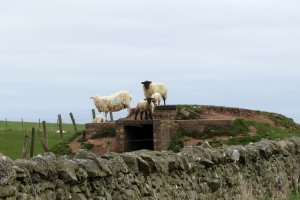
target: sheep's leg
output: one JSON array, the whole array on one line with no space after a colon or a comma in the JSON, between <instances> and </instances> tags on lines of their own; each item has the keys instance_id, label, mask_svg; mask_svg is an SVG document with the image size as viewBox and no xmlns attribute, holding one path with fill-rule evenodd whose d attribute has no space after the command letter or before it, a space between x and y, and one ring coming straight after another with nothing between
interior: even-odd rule
<instances>
[{"instance_id":1,"label":"sheep's leg","mask_svg":"<svg viewBox=\"0 0 300 200\"><path fill-rule=\"evenodd\" d=\"M113 121L113 118L112 111L110 111L110 120Z\"/></svg>"},{"instance_id":2,"label":"sheep's leg","mask_svg":"<svg viewBox=\"0 0 300 200\"><path fill-rule=\"evenodd\" d=\"M137 116L139 112L139 109L137 109L135 113L135 120L137 120Z\"/></svg>"},{"instance_id":3,"label":"sheep's leg","mask_svg":"<svg viewBox=\"0 0 300 200\"><path fill-rule=\"evenodd\" d=\"M142 119L143 115L144 111L143 110L140 114L140 120L144 120Z\"/></svg>"},{"instance_id":4,"label":"sheep's leg","mask_svg":"<svg viewBox=\"0 0 300 200\"><path fill-rule=\"evenodd\" d=\"M163 97L164 105L166 105L165 100L166 102L166 98Z\"/></svg>"},{"instance_id":5,"label":"sheep's leg","mask_svg":"<svg viewBox=\"0 0 300 200\"><path fill-rule=\"evenodd\" d=\"M107 121L107 112L105 112L105 121Z\"/></svg>"},{"instance_id":6,"label":"sheep's leg","mask_svg":"<svg viewBox=\"0 0 300 200\"><path fill-rule=\"evenodd\" d=\"M151 110L150 112L149 110L149 116L151 120L153 119L152 114Z\"/></svg>"},{"instance_id":7,"label":"sheep's leg","mask_svg":"<svg viewBox=\"0 0 300 200\"><path fill-rule=\"evenodd\" d=\"M145 119L148 120L148 111L145 111Z\"/></svg>"},{"instance_id":8,"label":"sheep's leg","mask_svg":"<svg viewBox=\"0 0 300 200\"><path fill-rule=\"evenodd\" d=\"M131 113L131 109L130 106L127 106L128 116L126 117L129 117Z\"/></svg>"}]
</instances>

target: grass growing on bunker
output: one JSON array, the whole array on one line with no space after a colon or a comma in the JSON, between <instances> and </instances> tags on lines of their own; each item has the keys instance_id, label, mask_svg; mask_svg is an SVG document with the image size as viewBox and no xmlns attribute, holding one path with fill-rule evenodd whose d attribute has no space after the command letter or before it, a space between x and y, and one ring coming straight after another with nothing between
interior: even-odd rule
<instances>
[{"instance_id":1,"label":"grass growing on bunker","mask_svg":"<svg viewBox=\"0 0 300 200\"><path fill-rule=\"evenodd\" d=\"M185 131L179 127L176 132L171 139L171 142L168 149L177 152L184 146L184 136L193 138L202 139L212 138L218 136L228 136L229 140L225 142L215 141L217 140L212 140L213 146L220 146L224 144L233 145L245 145L251 142L256 142L262 139L267 139L272 140L283 139L291 137L296 136L300 137L300 127L294 123L289 122L287 127L285 122L281 123L279 121L277 126L271 126L270 124L251 120L241 118L237 118L233 123L232 128L223 128L223 127L208 125L202 132L192 131ZM255 127L256 133L253 135L249 134L250 127ZM283 121L287 119L282 118Z\"/></svg>"},{"instance_id":2,"label":"grass growing on bunker","mask_svg":"<svg viewBox=\"0 0 300 200\"><path fill-rule=\"evenodd\" d=\"M262 139L267 139L272 140L283 139L295 136L300 136L300 129L296 128L289 128L278 126L274 127L268 124L260 122L247 120L243 119L243 125L244 127L249 129L250 125L256 128L258 132L254 135L249 135L247 134L235 137L232 137L227 143L227 144L232 145L237 145L241 144L243 145L247 144L251 142L256 142L261 140Z\"/></svg>"}]
</instances>

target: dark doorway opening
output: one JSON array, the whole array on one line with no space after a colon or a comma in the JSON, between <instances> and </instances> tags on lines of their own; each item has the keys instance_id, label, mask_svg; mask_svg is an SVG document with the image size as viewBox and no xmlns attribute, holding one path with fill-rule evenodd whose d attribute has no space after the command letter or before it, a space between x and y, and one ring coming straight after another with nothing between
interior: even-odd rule
<instances>
[{"instance_id":1,"label":"dark doorway opening","mask_svg":"<svg viewBox=\"0 0 300 200\"><path fill-rule=\"evenodd\" d=\"M126 152L131 151L139 150L143 149L154 150L153 135L153 124L140 124L138 125L130 125L124 126L125 138L124 144L125 150Z\"/></svg>"}]
</instances>

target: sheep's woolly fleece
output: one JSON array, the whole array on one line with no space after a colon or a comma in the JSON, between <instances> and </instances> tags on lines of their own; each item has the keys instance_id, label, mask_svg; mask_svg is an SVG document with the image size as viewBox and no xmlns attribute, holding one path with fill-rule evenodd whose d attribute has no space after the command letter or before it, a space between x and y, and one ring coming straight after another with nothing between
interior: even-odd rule
<instances>
[{"instance_id":1,"label":"sheep's woolly fleece","mask_svg":"<svg viewBox=\"0 0 300 200\"><path fill-rule=\"evenodd\" d=\"M152 82L150 85L149 89L147 90L144 86L143 88L144 92L144 96L146 97L150 97L155 93L160 93L162 98L166 99L167 98L167 94L168 90L166 84L162 83L156 83Z\"/></svg>"},{"instance_id":2,"label":"sheep's woolly fleece","mask_svg":"<svg viewBox=\"0 0 300 200\"><path fill-rule=\"evenodd\" d=\"M121 91L108 96L95 96L93 97L95 105L99 112L106 112L113 111L113 112L122 110L125 107L130 107L131 100L132 98L129 92L125 91Z\"/></svg>"},{"instance_id":3,"label":"sheep's woolly fleece","mask_svg":"<svg viewBox=\"0 0 300 200\"><path fill-rule=\"evenodd\" d=\"M152 93L151 99L152 97L155 101L154 105L157 106L159 106L160 105L161 97L160 93L154 93L153 95Z\"/></svg>"},{"instance_id":4,"label":"sheep's woolly fleece","mask_svg":"<svg viewBox=\"0 0 300 200\"><path fill-rule=\"evenodd\" d=\"M151 110L152 114L154 110L154 105L152 101L149 105L148 102L145 100L140 100L138 103L136 109L137 107L137 111L144 112L142 111L147 111Z\"/></svg>"}]
</instances>

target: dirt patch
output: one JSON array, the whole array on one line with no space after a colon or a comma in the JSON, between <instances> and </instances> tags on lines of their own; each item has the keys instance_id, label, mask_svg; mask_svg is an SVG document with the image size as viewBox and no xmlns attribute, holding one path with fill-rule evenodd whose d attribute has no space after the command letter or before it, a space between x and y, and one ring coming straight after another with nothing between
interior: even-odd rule
<instances>
[{"instance_id":1,"label":"dirt patch","mask_svg":"<svg viewBox=\"0 0 300 200\"><path fill-rule=\"evenodd\" d=\"M231 137L226 135L219 135L221 136L216 136L208 138L202 139L198 139L190 137L185 137L184 147L185 146L196 146L205 142L205 141L209 142L216 141L224 142L228 141Z\"/></svg>"},{"instance_id":2,"label":"dirt patch","mask_svg":"<svg viewBox=\"0 0 300 200\"><path fill-rule=\"evenodd\" d=\"M273 121L268 117L264 115L259 111L248 110L244 109L235 108L217 107L208 107L199 113L199 118L204 119L229 119L242 118L255 121L266 123L272 125L270 126L275 126L274 121Z\"/></svg>"},{"instance_id":3,"label":"dirt patch","mask_svg":"<svg viewBox=\"0 0 300 200\"><path fill-rule=\"evenodd\" d=\"M82 136L78 136L78 137L73 140L73 141L69 143L69 148L71 149L72 153L75 153L79 148L80 150L81 144L81 143L77 141L79 140L83 137Z\"/></svg>"},{"instance_id":4,"label":"dirt patch","mask_svg":"<svg viewBox=\"0 0 300 200\"><path fill-rule=\"evenodd\" d=\"M116 151L116 138L114 137L107 137L105 138L98 138L94 140L88 140L87 143L95 145L94 146L94 147L91 151L96 154L101 155L112 151Z\"/></svg>"},{"instance_id":5,"label":"dirt patch","mask_svg":"<svg viewBox=\"0 0 300 200\"><path fill-rule=\"evenodd\" d=\"M115 151L116 151L116 141L115 137L105 137L105 138L89 139L83 142L85 144L93 144L94 146L90 151L98 155L102 155L108 152ZM77 152L78 150L82 148L82 142L79 142L79 141L82 137L83 136L79 136L70 143L69 142L69 147L73 153Z\"/></svg>"},{"instance_id":6,"label":"dirt patch","mask_svg":"<svg viewBox=\"0 0 300 200\"><path fill-rule=\"evenodd\" d=\"M255 136L257 133L257 128L254 126L250 126L249 129L248 135L253 136Z\"/></svg>"}]
</instances>

